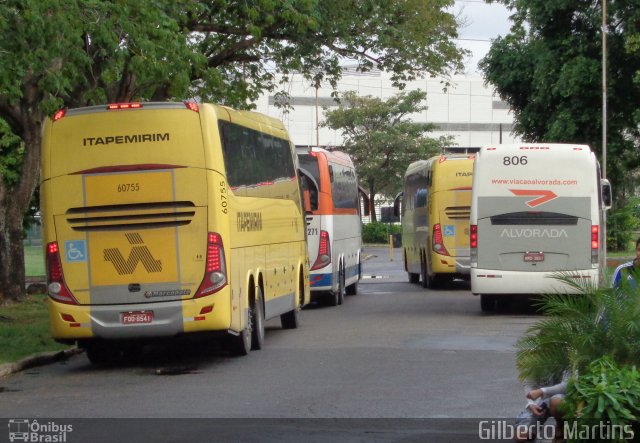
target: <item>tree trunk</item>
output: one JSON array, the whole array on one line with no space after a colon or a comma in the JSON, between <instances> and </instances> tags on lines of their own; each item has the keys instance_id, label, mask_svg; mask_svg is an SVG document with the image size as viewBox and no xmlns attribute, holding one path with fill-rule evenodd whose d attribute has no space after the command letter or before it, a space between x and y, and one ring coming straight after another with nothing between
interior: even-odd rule
<instances>
[{"instance_id":1,"label":"tree trunk","mask_svg":"<svg viewBox=\"0 0 640 443\"><path fill-rule=\"evenodd\" d=\"M0 305L19 301L25 294L25 271L23 241L23 230L22 226L23 214L18 210L16 206L11 204L11 198L6 198L0 209Z\"/></svg>"},{"instance_id":2,"label":"tree trunk","mask_svg":"<svg viewBox=\"0 0 640 443\"><path fill-rule=\"evenodd\" d=\"M25 270L23 240L23 218L29 207L32 195L37 184L39 170L41 138L41 119L33 116L27 116L23 113L25 122L29 121L30 124L24 124L25 131L20 135L25 143L25 152L19 182L10 187L0 179L0 305L19 301L25 294Z\"/></svg>"},{"instance_id":3,"label":"tree trunk","mask_svg":"<svg viewBox=\"0 0 640 443\"><path fill-rule=\"evenodd\" d=\"M377 222L377 217L375 209L375 199L376 193L372 191L371 191L369 196L370 210L370 221L373 222Z\"/></svg>"}]
</instances>

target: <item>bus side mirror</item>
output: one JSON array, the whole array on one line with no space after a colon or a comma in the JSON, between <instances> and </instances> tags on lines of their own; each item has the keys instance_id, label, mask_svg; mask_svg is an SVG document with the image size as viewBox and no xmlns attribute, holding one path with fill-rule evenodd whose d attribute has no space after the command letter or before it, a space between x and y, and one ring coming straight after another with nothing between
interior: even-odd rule
<instances>
[{"instance_id":1,"label":"bus side mirror","mask_svg":"<svg viewBox=\"0 0 640 443\"><path fill-rule=\"evenodd\" d=\"M300 178L303 201L305 213L310 213L318 209L318 201L319 187L312 174L303 168L298 168L298 173Z\"/></svg>"},{"instance_id":2,"label":"bus side mirror","mask_svg":"<svg viewBox=\"0 0 640 443\"><path fill-rule=\"evenodd\" d=\"M612 190L610 182L606 179L601 179L601 185L602 199L603 205L605 209L610 209L612 206Z\"/></svg>"},{"instance_id":3,"label":"bus side mirror","mask_svg":"<svg viewBox=\"0 0 640 443\"><path fill-rule=\"evenodd\" d=\"M394 207L394 216L399 218L400 214L400 207L401 201L403 197L403 192L399 192L396 196L394 200L393 209Z\"/></svg>"},{"instance_id":4,"label":"bus side mirror","mask_svg":"<svg viewBox=\"0 0 640 443\"><path fill-rule=\"evenodd\" d=\"M362 187L358 186L358 191L359 195L362 199L363 203L363 211L364 209L363 215L365 216L369 216L370 214L370 203L367 192Z\"/></svg>"}]
</instances>

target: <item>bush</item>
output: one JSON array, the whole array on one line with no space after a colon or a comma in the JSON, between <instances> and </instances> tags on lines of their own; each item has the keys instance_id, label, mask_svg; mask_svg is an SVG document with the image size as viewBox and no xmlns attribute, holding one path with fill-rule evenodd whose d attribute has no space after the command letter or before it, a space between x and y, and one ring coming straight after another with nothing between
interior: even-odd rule
<instances>
[{"instance_id":1,"label":"bush","mask_svg":"<svg viewBox=\"0 0 640 443\"><path fill-rule=\"evenodd\" d=\"M608 438L598 432L592 433L586 438L590 441L627 441L625 437L633 439L631 432L637 435L640 431L638 424L640 417L640 374L635 366L618 366L610 357L606 356L592 362L586 373L569 382L564 405L568 441L582 441L586 431L598 430L599 423L604 423L610 431Z\"/></svg>"},{"instance_id":2,"label":"bush","mask_svg":"<svg viewBox=\"0 0 640 443\"><path fill-rule=\"evenodd\" d=\"M640 198L634 197L628 200L626 205L610 212L607 217L607 239L608 249L612 251L627 251L631 242L635 242L634 233L640 226L640 221L638 217L640 214Z\"/></svg>"},{"instance_id":3,"label":"bush","mask_svg":"<svg viewBox=\"0 0 640 443\"><path fill-rule=\"evenodd\" d=\"M401 233L402 229L400 225L390 224L386 224L379 222L374 222L362 225L362 237L364 243L368 243L387 244L389 241L389 235Z\"/></svg>"}]
</instances>

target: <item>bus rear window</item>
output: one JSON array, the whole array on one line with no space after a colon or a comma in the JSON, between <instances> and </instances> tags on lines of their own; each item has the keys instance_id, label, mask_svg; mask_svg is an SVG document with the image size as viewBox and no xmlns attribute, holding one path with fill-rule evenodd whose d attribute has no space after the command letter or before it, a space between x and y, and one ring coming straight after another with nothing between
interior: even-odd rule
<instances>
[{"instance_id":1,"label":"bus rear window","mask_svg":"<svg viewBox=\"0 0 640 443\"><path fill-rule=\"evenodd\" d=\"M320 187L320 176L317 157L306 154L299 154L298 157L299 163L299 167L309 172L313 177L316 181L316 182Z\"/></svg>"},{"instance_id":2,"label":"bus rear window","mask_svg":"<svg viewBox=\"0 0 640 443\"><path fill-rule=\"evenodd\" d=\"M577 225L578 221L578 217L565 214L550 212L530 212L524 211L522 212L515 212L492 216L490 218L492 225Z\"/></svg>"}]
</instances>

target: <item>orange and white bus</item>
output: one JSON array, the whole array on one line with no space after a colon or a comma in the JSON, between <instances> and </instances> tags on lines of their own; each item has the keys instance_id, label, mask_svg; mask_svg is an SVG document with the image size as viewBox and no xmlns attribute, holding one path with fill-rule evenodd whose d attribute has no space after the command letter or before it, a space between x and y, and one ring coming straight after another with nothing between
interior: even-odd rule
<instances>
[{"instance_id":1,"label":"orange and white bus","mask_svg":"<svg viewBox=\"0 0 640 443\"><path fill-rule=\"evenodd\" d=\"M405 174L404 191L396 197L394 204L395 212L399 212L400 201L402 200L402 240L404 263L411 283L421 282L423 287L430 288L442 280L456 278L469 279L470 268L469 223L474 155L462 154L442 154L426 160L420 160L409 165Z\"/></svg>"},{"instance_id":2,"label":"orange and white bus","mask_svg":"<svg viewBox=\"0 0 640 443\"><path fill-rule=\"evenodd\" d=\"M123 350L140 339L217 332L228 338L233 352L241 355L263 346L265 320L280 316L282 328L297 328L299 309L310 300L303 203L294 149L281 122L261 114L208 104L182 103L131 103L62 110L44 124L41 173L41 202L51 324L54 339L84 347L90 360L99 364L119 358Z\"/></svg>"},{"instance_id":3,"label":"orange and white bus","mask_svg":"<svg viewBox=\"0 0 640 443\"><path fill-rule=\"evenodd\" d=\"M345 295L357 295L357 286L361 276L362 245L359 188L355 167L350 157L345 153L317 148L308 149L297 148L299 166L315 179L319 192L311 195L312 212L306 216L309 258L311 266L310 271L311 293L313 299L323 299L335 306L343 303ZM365 213L368 214L368 200L365 199Z\"/></svg>"}]
</instances>

